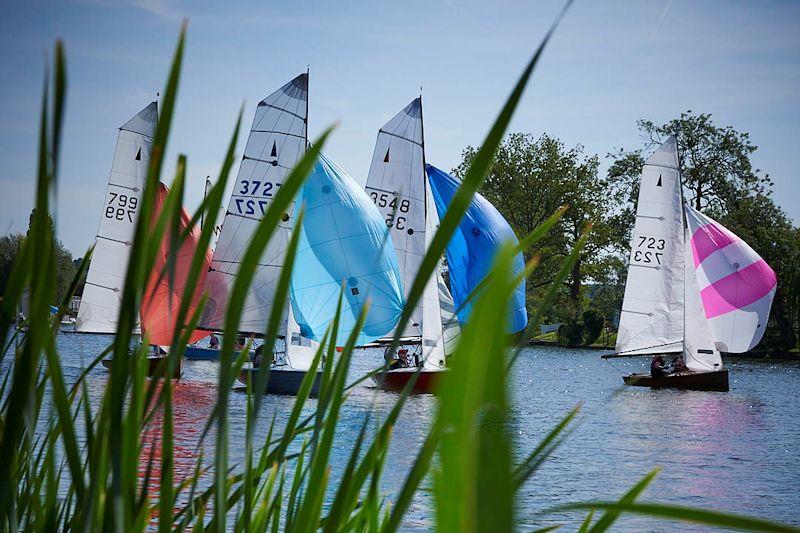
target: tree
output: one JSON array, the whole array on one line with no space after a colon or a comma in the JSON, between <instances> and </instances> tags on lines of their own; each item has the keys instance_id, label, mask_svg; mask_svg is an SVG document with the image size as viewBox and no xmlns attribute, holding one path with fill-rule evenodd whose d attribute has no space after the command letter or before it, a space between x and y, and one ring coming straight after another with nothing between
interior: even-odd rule
<instances>
[{"instance_id":1,"label":"tree","mask_svg":"<svg viewBox=\"0 0 800 533\"><path fill-rule=\"evenodd\" d=\"M537 139L530 134L512 133L504 141L499 148L481 192L506 218L518 236L525 236L552 215L562 206L567 205L568 210L556 228L539 243L537 249L527 255L538 254L540 262L527 285L529 303L537 300L540 288L550 284L564 259L570 252L589 224L594 225L590 239L575 265L562 295L570 304L567 313L562 313L561 319L579 320L583 305L581 287L586 280L600 275L606 266L603 251L610 243L610 233L606 224L607 192L606 182L598 177L598 157L585 155L581 146L567 149L561 141L545 134ZM468 147L463 151L461 164L452 171L459 178L464 175L476 153L476 148Z\"/></svg>"},{"instance_id":2,"label":"tree","mask_svg":"<svg viewBox=\"0 0 800 533\"><path fill-rule=\"evenodd\" d=\"M66 294L77 270L70 252L66 250L61 242L56 239L53 244L54 248L53 252L56 266L56 300L52 304L57 304L61 302ZM0 294L4 293L13 264L26 237L21 234L11 234L0 237Z\"/></svg>"},{"instance_id":3,"label":"tree","mask_svg":"<svg viewBox=\"0 0 800 533\"><path fill-rule=\"evenodd\" d=\"M719 127L713 122L711 114L695 114L689 110L669 122L659 125L650 120L640 120L637 125L644 140L644 150L650 151L659 146L671 135L675 135L678 142L678 156L687 200L697 209L714 213L726 213L741 197L757 195L769 195L772 183L768 175L761 175L760 169L754 169L749 158L758 148L750 142L749 133L736 131L732 126ZM644 160L642 149L620 151L608 155L613 161L608 173L609 184L616 200L626 205L616 220L626 238L633 223L633 211L638 193L638 183Z\"/></svg>"}]
</instances>

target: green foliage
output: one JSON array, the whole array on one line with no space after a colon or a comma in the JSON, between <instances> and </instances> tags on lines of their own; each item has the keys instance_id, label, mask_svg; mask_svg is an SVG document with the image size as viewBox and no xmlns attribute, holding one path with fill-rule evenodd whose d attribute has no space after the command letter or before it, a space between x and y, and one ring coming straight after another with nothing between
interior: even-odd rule
<instances>
[{"instance_id":1,"label":"green foliage","mask_svg":"<svg viewBox=\"0 0 800 533\"><path fill-rule=\"evenodd\" d=\"M112 353L112 369L97 409L90 402L84 372L69 390L61 369L49 307L55 294L54 234L48 219L50 193L55 185L66 81L62 47L57 44L52 102L47 81L43 100L35 217L9 274L0 308L0 338L6 339L24 286L31 288L31 314L19 348L7 342L0 356L8 359L0 386L0 479L0 530L40 530L143 531L147 529L214 531L341 530L396 531L426 475L432 475L437 526L448 531L508 531L514 528L516 493L565 439L576 415L574 410L517 463L512 431L507 369L505 336L501 327L487 331L478 320L467 324L452 367L443 377L438 415L393 506L378 491L393 428L411 389L400 394L388 415L370 433L366 416L341 479L329 487L330 459L341 412L350 386L346 382L358 328L337 352L336 317L302 384L283 431L275 432L274 422L265 438L256 442L253 427L262 395L249 395L246 419L249 455L245 465L229 465L227 396L245 355L233 359L232 334L224 337L217 401L209 425L216 424L217 436L211 472L200 458L192 475L178 485L174 478L172 382L146 378L146 341L130 353L131 332L161 238L171 233L173 255L186 235L175 233L183 196L186 162L180 155L170 191L159 214L154 212L155 191L159 181L177 92L184 37L182 31L164 97L125 283L115 342L96 359ZM292 172L260 224L264 234L248 243L226 321L226 331L233 332L241 310L239 304L260 253L269 241L277 219L301 185L325 139L325 133ZM621 512L636 512L688 519L707 524L758 530L768 522L697 510L633 505L634 498L650 482L648 477L615 504L587 503L584 508L607 509L594 528L607 529ZM503 248L475 303L477 316L502 316L516 285L536 267L531 261L521 277L511 278L510 262L517 249ZM545 39L526 69L468 173L460 203L467 202L480 182L547 39ZM238 121L217 182L192 219L207 218L188 277L196 278L232 164L239 126ZM178 313L185 330L176 332L168 360L173 369L199 317L200 308L191 317L182 302ZM552 302L556 289L570 272L589 236L583 233L542 298L546 305ZM160 431L160 457L145 454L145 432ZM318 366L323 368L319 396L315 406L305 404ZM446 217L432 242L446 243L455 226ZM92 255L87 253L64 299L74 290ZM256 394L269 374L257 374L247 385ZM544 232L536 229L522 243L534 243ZM274 336L277 312L268 323L266 334ZM284 295L292 259L279 284ZM531 329L541 320L542 309L534 310ZM153 493L154 471L159 470L158 493ZM434 247L427 254L436 259L442 250ZM589 528L595 515L591 513L583 524ZM297 230L289 247L297 247Z\"/></svg>"},{"instance_id":2,"label":"green foliage","mask_svg":"<svg viewBox=\"0 0 800 533\"><path fill-rule=\"evenodd\" d=\"M608 207L605 181L598 177L598 157L585 155L581 146L568 148L560 141L546 134L537 139L529 134L511 133L504 140L498 149L484 184L480 191L506 218L518 236L525 235L543 223L562 205L569 207L554 229L543 238L534 252L540 263L527 283L528 308L533 309L540 302L543 289L551 284L560 265L574 247L587 225L592 225L593 229L585 247L573 267L559 296L566 305L556 307L564 311L552 320L564 320L579 316L582 308L582 286L587 280L603 278L608 267L602 251L611 244L611 235L607 220ZM477 152L471 145L464 150L461 164L452 171L462 177Z\"/></svg>"},{"instance_id":3,"label":"green foliage","mask_svg":"<svg viewBox=\"0 0 800 533\"><path fill-rule=\"evenodd\" d=\"M603 327L605 323L605 317L596 309L590 308L583 312L582 318L584 329L584 343L590 345L596 342L602 332Z\"/></svg>"},{"instance_id":4,"label":"green foliage","mask_svg":"<svg viewBox=\"0 0 800 533\"><path fill-rule=\"evenodd\" d=\"M560 325L557 332L557 342L560 347L573 347L583 345L585 328L583 324L579 322L568 322Z\"/></svg>"},{"instance_id":5,"label":"green foliage","mask_svg":"<svg viewBox=\"0 0 800 533\"><path fill-rule=\"evenodd\" d=\"M65 249L61 241L54 239L53 248L55 267L55 295L51 305L55 305L63 300L75 275L77 268L69 251ZM4 292L14 263L25 239L22 234L8 234L0 238L0 295Z\"/></svg>"}]
</instances>

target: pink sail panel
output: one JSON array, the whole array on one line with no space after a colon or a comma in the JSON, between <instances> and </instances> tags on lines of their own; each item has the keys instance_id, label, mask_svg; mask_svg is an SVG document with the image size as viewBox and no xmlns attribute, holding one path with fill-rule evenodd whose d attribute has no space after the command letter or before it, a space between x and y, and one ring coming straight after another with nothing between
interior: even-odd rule
<instances>
[{"instance_id":1,"label":"pink sail panel","mask_svg":"<svg viewBox=\"0 0 800 533\"><path fill-rule=\"evenodd\" d=\"M166 346L171 345L177 323L177 316L186 285L193 256L198 245L199 237L199 229L195 226L181 244L175 257L174 276L170 284L170 273L168 263L168 257L171 238L169 232L163 237L143 299L140 314L142 334L147 336L150 344ZM207 251L198 281L192 293L192 299L187 316L187 320L191 317L201 296L206 274L211 261L211 252ZM155 224L169 192L164 184L160 184L151 222ZM181 233L185 232L191 221L189 214L182 207L179 226ZM199 330L192 333L188 342L194 342L209 334Z\"/></svg>"},{"instance_id":2,"label":"pink sail panel","mask_svg":"<svg viewBox=\"0 0 800 533\"><path fill-rule=\"evenodd\" d=\"M688 206L686 210L691 239L691 244L701 298L705 313L719 350L736 353L748 351L758 344L764 333L777 283L776 275L769 265L746 243L722 225Z\"/></svg>"}]
</instances>

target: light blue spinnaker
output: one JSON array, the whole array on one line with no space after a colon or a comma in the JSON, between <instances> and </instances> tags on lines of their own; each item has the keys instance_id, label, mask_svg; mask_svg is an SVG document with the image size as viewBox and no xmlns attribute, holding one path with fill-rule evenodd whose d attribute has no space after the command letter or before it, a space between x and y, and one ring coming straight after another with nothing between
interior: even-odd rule
<instances>
[{"instance_id":1,"label":"light blue spinnaker","mask_svg":"<svg viewBox=\"0 0 800 533\"><path fill-rule=\"evenodd\" d=\"M463 324L470 315L472 304L465 302L472 290L476 288L490 270L497 250L501 243L508 241L518 244L518 240L508 223L492 204L479 194L475 194L471 204L446 248L446 255L448 266L451 292L458 312L459 321ZM447 207L461 184L456 178L431 165L426 165L427 174L436 209L440 218L444 217ZM527 313L525 303L525 285L524 280L512 296L508 324L509 332L514 333L521 331L527 326ZM519 274L524 269L524 260L522 254L518 254L513 261L513 275Z\"/></svg>"},{"instance_id":2,"label":"light blue spinnaker","mask_svg":"<svg viewBox=\"0 0 800 533\"><path fill-rule=\"evenodd\" d=\"M312 172L304 184L295 207L296 212L304 206L304 218L291 281L291 299L292 311L304 337L320 341L334 318L339 295L343 291L342 313L337 334L337 345L343 345L354 327L365 302L369 299L370 305L364 326L360 331L358 343L365 344L389 334L398 322L404 305L403 289L396 256L385 220L364 190L342 169L321 154Z\"/></svg>"}]
</instances>

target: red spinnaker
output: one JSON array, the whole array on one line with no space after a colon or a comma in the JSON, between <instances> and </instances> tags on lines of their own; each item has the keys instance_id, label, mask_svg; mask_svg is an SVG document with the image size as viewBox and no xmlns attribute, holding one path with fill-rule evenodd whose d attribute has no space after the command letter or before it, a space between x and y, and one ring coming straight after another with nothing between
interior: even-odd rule
<instances>
[{"instance_id":1,"label":"red spinnaker","mask_svg":"<svg viewBox=\"0 0 800 533\"><path fill-rule=\"evenodd\" d=\"M199 228L193 227L181 244L176 256L172 278L168 261L171 240L169 230L162 240L146 290L143 298L140 315L142 333L147 336L150 344L166 346L171 345L175 328L179 326L176 320L186 285L193 256L197 248L199 239ZM192 299L186 319L189 320L196 308L201 295L212 254L207 249L198 282L191 293ZM152 223L154 224L162 209L170 190L163 184L159 184L159 188L154 206ZM182 235L189 226L191 218L185 209L181 208L180 223L180 231ZM188 338L190 343L207 336L208 332L197 330Z\"/></svg>"}]
</instances>

